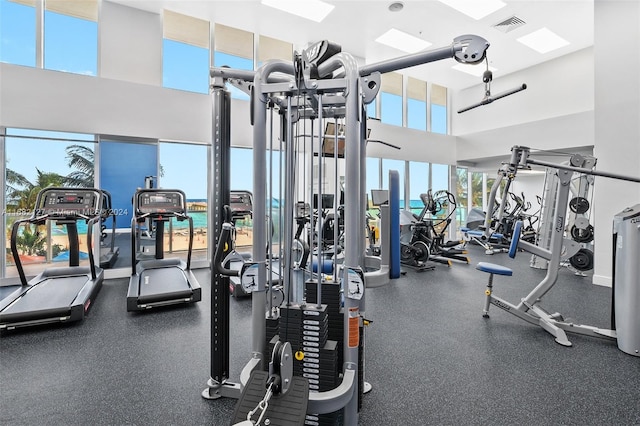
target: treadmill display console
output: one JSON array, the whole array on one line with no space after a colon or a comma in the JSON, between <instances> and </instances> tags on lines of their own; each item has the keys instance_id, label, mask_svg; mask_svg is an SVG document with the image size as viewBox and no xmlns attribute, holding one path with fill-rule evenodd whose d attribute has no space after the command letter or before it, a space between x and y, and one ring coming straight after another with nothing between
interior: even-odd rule
<instances>
[{"instance_id":1,"label":"treadmill display console","mask_svg":"<svg viewBox=\"0 0 640 426\"><path fill-rule=\"evenodd\" d=\"M138 200L137 207L139 212L145 214L185 213L186 211L185 201L182 194L178 192L169 192L171 191L157 192L146 191L138 194Z\"/></svg>"},{"instance_id":2,"label":"treadmill display console","mask_svg":"<svg viewBox=\"0 0 640 426\"><path fill-rule=\"evenodd\" d=\"M99 198L99 194L94 189L85 189L74 188L69 190L61 189L52 189L41 194L37 214L41 215L62 216L74 216L79 215L92 216L100 213Z\"/></svg>"}]
</instances>

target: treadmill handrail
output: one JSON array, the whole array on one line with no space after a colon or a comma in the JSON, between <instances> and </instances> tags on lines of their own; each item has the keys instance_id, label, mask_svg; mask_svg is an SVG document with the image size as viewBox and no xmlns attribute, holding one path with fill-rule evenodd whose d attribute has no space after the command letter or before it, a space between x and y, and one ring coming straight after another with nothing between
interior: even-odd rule
<instances>
[{"instance_id":1,"label":"treadmill handrail","mask_svg":"<svg viewBox=\"0 0 640 426\"><path fill-rule=\"evenodd\" d=\"M132 200L133 208L133 216L131 222L131 231L132 275L136 275L136 261L135 256L136 252L137 224L145 219L149 218L153 220L162 217L163 219L174 217L180 221L188 220L189 224L189 237L186 266L187 271L191 269L191 261L193 246L194 233L193 218L188 214L186 200L186 195L183 190L166 188L140 188L135 193ZM164 192L172 192L180 194L182 201L181 211L172 211L153 213L140 211L138 202L141 194L148 193L162 193Z\"/></svg>"},{"instance_id":2,"label":"treadmill handrail","mask_svg":"<svg viewBox=\"0 0 640 426\"><path fill-rule=\"evenodd\" d=\"M40 191L37 196L34 209L32 215L28 218L18 220L13 224L11 233L10 242L11 250L22 287L28 285L22 262L18 253L17 242L18 227L24 223L35 224L41 224L49 220L64 220L66 219L76 221L82 219L86 221L88 225L87 236L87 245L92 279L96 279L97 275L94 262L93 247L92 241L93 233L93 226L97 221L101 219L103 210L103 191L93 188L78 188L78 190L89 191L93 191L97 198L96 203L96 208L92 215L87 215L76 212L73 215L66 211L64 215L46 214L38 214L43 210L42 201L42 197L46 194L53 191L68 191L75 188L53 187L48 187Z\"/></svg>"},{"instance_id":3,"label":"treadmill handrail","mask_svg":"<svg viewBox=\"0 0 640 426\"><path fill-rule=\"evenodd\" d=\"M20 225L27 222L32 223L30 217L25 219L17 220L12 227L10 242L11 250L14 260L20 279L22 287L28 285L21 260L17 248L17 235L18 229Z\"/></svg>"}]
</instances>

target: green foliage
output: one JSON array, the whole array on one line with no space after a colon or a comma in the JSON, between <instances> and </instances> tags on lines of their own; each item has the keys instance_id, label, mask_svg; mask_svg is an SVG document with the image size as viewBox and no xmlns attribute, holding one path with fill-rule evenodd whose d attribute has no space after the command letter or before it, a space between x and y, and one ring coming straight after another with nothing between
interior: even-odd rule
<instances>
[{"instance_id":1,"label":"green foliage","mask_svg":"<svg viewBox=\"0 0 640 426\"><path fill-rule=\"evenodd\" d=\"M19 252L30 256L39 255L44 252L44 248L46 243L46 234L42 232L41 233L35 225L33 231L31 225L27 225L22 228L23 232L16 237L16 244Z\"/></svg>"}]
</instances>

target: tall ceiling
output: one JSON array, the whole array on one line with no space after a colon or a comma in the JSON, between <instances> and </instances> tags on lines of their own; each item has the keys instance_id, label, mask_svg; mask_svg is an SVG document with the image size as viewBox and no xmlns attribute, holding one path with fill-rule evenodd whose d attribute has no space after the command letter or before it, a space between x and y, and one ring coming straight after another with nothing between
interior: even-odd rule
<instances>
[{"instance_id":1,"label":"tall ceiling","mask_svg":"<svg viewBox=\"0 0 640 426\"><path fill-rule=\"evenodd\" d=\"M593 12L593 0L504 0L506 6L479 20L467 16L436 0L421 1L403 0L403 9L394 13L388 9L393 0L356 1L346 0L324 0L336 6L323 21L318 23L263 5L257 0L108 0L128 6L157 13L165 9L293 43L297 48L322 39L328 39L341 45L343 50L370 63L405 55L403 51L380 44L374 40L392 27L433 43L426 50L449 46L455 37L465 34L475 34L488 40L491 44L487 56L495 78L592 46L594 37ZM406 74L454 89L461 89L481 83L481 78L453 69L455 60L447 60L407 69ZM520 43L517 39L544 26L570 43L566 47L542 54ZM506 33L492 26L514 16L526 23ZM483 0L465 0L469 2L479 2ZM474 67L486 68L484 64Z\"/></svg>"}]
</instances>

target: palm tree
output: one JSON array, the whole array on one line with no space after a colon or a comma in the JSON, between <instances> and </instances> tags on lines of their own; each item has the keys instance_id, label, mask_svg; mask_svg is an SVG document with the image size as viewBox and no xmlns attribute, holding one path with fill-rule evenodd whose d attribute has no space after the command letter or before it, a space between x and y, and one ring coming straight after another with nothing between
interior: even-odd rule
<instances>
[{"instance_id":1,"label":"palm tree","mask_svg":"<svg viewBox=\"0 0 640 426\"><path fill-rule=\"evenodd\" d=\"M46 234L40 231L36 225L35 230L33 232L30 225L24 227L22 234L16 237L16 244L19 251L26 255L31 256L42 254L46 241Z\"/></svg>"},{"instance_id":2,"label":"palm tree","mask_svg":"<svg viewBox=\"0 0 640 426\"><path fill-rule=\"evenodd\" d=\"M66 184L70 186L81 187L94 187L94 175L95 163L93 150L87 146L81 145L71 145L66 148L67 158L67 165L76 170L70 173L66 177Z\"/></svg>"},{"instance_id":3,"label":"palm tree","mask_svg":"<svg viewBox=\"0 0 640 426\"><path fill-rule=\"evenodd\" d=\"M6 190L7 210L33 210L38 193L44 188L52 186L63 186L67 178L57 173L51 172L43 172L36 167L37 174L35 182L31 182L21 174L7 168L7 186Z\"/></svg>"}]
</instances>

